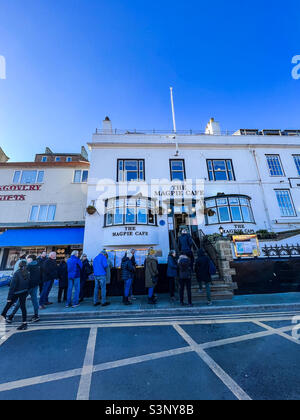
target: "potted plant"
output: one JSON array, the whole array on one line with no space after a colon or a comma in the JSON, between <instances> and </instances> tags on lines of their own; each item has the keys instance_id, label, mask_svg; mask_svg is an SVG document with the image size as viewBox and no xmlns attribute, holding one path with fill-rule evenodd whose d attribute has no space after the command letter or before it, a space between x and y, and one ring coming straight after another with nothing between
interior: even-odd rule
<instances>
[{"instance_id":1,"label":"potted plant","mask_svg":"<svg viewBox=\"0 0 300 420\"><path fill-rule=\"evenodd\" d=\"M86 210L89 215L94 215L97 211L96 207L93 205L89 205Z\"/></svg>"}]
</instances>

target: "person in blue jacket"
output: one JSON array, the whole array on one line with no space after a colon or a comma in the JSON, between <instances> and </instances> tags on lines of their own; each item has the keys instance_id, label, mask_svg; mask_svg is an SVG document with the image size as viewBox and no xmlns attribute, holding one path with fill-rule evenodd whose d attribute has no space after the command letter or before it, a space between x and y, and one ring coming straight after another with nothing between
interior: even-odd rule
<instances>
[{"instance_id":1,"label":"person in blue jacket","mask_svg":"<svg viewBox=\"0 0 300 420\"><path fill-rule=\"evenodd\" d=\"M191 262L192 270L193 270L194 261L193 246L193 241L192 236L188 233L187 229L182 229L181 234L178 239L178 246L180 253L184 254L190 258Z\"/></svg>"},{"instance_id":2,"label":"person in blue jacket","mask_svg":"<svg viewBox=\"0 0 300 420\"><path fill-rule=\"evenodd\" d=\"M70 257L67 262L68 272L68 285L67 304L67 308L73 307L74 308L79 306L80 288L80 276L82 267L82 263L79 257L79 251L73 251ZM72 301L73 287L75 290L73 302Z\"/></svg>"},{"instance_id":3,"label":"person in blue jacket","mask_svg":"<svg viewBox=\"0 0 300 420\"><path fill-rule=\"evenodd\" d=\"M111 304L106 300L106 283L107 277L108 261L106 256L107 252L104 249L94 260L93 265L95 281L94 298L94 306L98 306L102 304L102 306L107 306ZM99 301L99 290L101 287L101 303Z\"/></svg>"},{"instance_id":4,"label":"person in blue jacket","mask_svg":"<svg viewBox=\"0 0 300 420\"><path fill-rule=\"evenodd\" d=\"M171 301L175 299L175 280L178 276L178 266L176 256L176 251L172 250L169 254L168 258L167 275L167 276L169 280L169 289Z\"/></svg>"}]
</instances>

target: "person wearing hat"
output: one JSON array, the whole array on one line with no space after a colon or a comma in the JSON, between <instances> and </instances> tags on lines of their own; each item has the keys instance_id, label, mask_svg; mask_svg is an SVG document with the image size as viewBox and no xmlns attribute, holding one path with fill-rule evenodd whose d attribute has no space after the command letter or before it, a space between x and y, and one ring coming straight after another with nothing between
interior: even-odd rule
<instances>
[{"instance_id":1,"label":"person wearing hat","mask_svg":"<svg viewBox=\"0 0 300 420\"><path fill-rule=\"evenodd\" d=\"M7 321L6 317L9 310L17 301L19 301L22 313L22 322L21 326L17 328L20 332L27 329L27 318L26 301L28 293L30 286L30 277L29 273L27 269L27 261L21 261L18 269L12 278L9 291L6 305L2 313L2 317Z\"/></svg>"},{"instance_id":2,"label":"person wearing hat","mask_svg":"<svg viewBox=\"0 0 300 420\"><path fill-rule=\"evenodd\" d=\"M152 248L150 248L148 252L148 255L145 261L145 287L148 288L148 303L151 304L156 304L157 300L154 294L154 291L159 279L158 261L155 255L156 255L156 251Z\"/></svg>"}]
</instances>

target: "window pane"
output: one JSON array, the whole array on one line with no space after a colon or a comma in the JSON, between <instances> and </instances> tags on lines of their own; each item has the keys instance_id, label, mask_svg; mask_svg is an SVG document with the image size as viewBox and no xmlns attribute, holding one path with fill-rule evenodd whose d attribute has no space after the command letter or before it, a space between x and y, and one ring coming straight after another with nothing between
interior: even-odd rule
<instances>
[{"instance_id":1,"label":"window pane","mask_svg":"<svg viewBox=\"0 0 300 420\"><path fill-rule=\"evenodd\" d=\"M218 206L223 205L227 205L228 203L227 198L222 198L224 199L217 199L217 204Z\"/></svg>"},{"instance_id":2,"label":"window pane","mask_svg":"<svg viewBox=\"0 0 300 420\"><path fill-rule=\"evenodd\" d=\"M283 170L281 164L279 155L267 155L267 160L271 176L283 176Z\"/></svg>"},{"instance_id":3,"label":"window pane","mask_svg":"<svg viewBox=\"0 0 300 420\"><path fill-rule=\"evenodd\" d=\"M40 206L39 216L38 217L38 221L46 221L47 219L48 206Z\"/></svg>"},{"instance_id":4,"label":"window pane","mask_svg":"<svg viewBox=\"0 0 300 420\"><path fill-rule=\"evenodd\" d=\"M48 210L48 214L47 219L49 221L54 221L55 219L56 209L56 205L50 205Z\"/></svg>"},{"instance_id":5,"label":"window pane","mask_svg":"<svg viewBox=\"0 0 300 420\"><path fill-rule=\"evenodd\" d=\"M283 191L276 191L277 198L278 202L280 208L281 216L285 217L292 216L296 216L294 208L292 202L290 194L290 192L286 190L281 190Z\"/></svg>"},{"instance_id":6,"label":"window pane","mask_svg":"<svg viewBox=\"0 0 300 420\"><path fill-rule=\"evenodd\" d=\"M81 170L76 170L74 174L74 183L80 183L81 181Z\"/></svg>"},{"instance_id":7,"label":"window pane","mask_svg":"<svg viewBox=\"0 0 300 420\"><path fill-rule=\"evenodd\" d=\"M219 212L220 222L230 222L231 220L230 216L229 209L228 207L220 207L218 208Z\"/></svg>"},{"instance_id":8,"label":"window pane","mask_svg":"<svg viewBox=\"0 0 300 420\"><path fill-rule=\"evenodd\" d=\"M232 198L229 198L229 204L232 205L239 205L239 199L236 197Z\"/></svg>"},{"instance_id":9,"label":"window pane","mask_svg":"<svg viewBox=\"0 0 300 420\"><path fill-rule=\"evenodd\" d=\"M144 208L139 208L138 211L138 216L137 223L142 224L147 224L147 210Z\"/></svg>"},{"instance_id":10,"label":"window pane","mask_svg":"<svg viewBox=\"0 0 300 420\"><path fill-rule=\"evenodd\" d=\"M126 211L126 224L135 224L135 219L136 209L134 208L127 208Z\"/></svg>"},{"instance_id":11,"label":"window pane","mask_svg":"<svg viewBox=\"0 0 300 420\"><path fill-rule=\"evenodd\" d=\"M127 182L136 181L138 180L138 174L137 170L136 172L129 171L131 172L127 171L129 172L126 172L126 180Z\"/></svg>"},{"instance_id":12,"label":"window pane","mask_svg":"<svg viewBox=\"0 0 300 420\"><path fill-rule=\"evenodd\" d=\"M16 184L20 182L21 171L15 171L13 181L14 184Z\"/></svg>"},{"instance_id":13,"label":"window pane","mask_svg":"<svg viewBox=\"0 0 300 420\"><path fill-rule=\"evenodd\" d=\"M210 199L212 200L206 200L205 203L206 208L214 207L216 206L216 202L215 199Z\"/></svg>"},{"instance_id":14,"label":"window pane","mask_svg":"<svg viewBox=\"0 0 300 420\"><path fill-rule=\"evenodd\" d=\"M218 181L226 181L228 180L227 173L226 171L216 171L215 174L215 180Z\"/></svg>"},{"instance_id":15,"label":"window pane","mask_svg":"<svg viewBox=\"0 0 300 420\"><path fill-rule=\"evenodd\" d=\"M36 182L37 172L38 171L23 171L22 174L21 183L24 184L34 184Z\"/></svg>"},{"instance_id":16,"label":"window pane","mask_svg":"<svg viewBox=\"0 0 300 420\"><path fill-rule=\"evenodd\" d=\"M240 207L236 206L232 206L231 209L232 216L232 220L235 222L242 222L242 216Z\"/></svg>"},{"instance_id":17,"label":"window pane","mask_svg":"<svg viewBox=\"0 0 300 420\"><path fill-rule=\"evenodd\" d=\"M300 175L300 155L296 155L298 156L294 156L294 159L298 173L299 177Z\"/></svg>"},{"instance_id":18,"label":"window pane","mask_svg":"<svg viewBox=\"0 0 300 420\"><path fill-rule=\"evenodd\" d=\"M248 222L249 223L253 221L252 218L252 217L249 207L243 206L240 208L242 209L243 219L244 222Z\"/></svg>"},{"instance_id":19,"label":"window pane","mask_svg":"<svg viewBox=\"0 0 300 420\"><path fill-rule=\"evenodd\" d=\"M39 171L38 174L37 183L43 183L44 179L44 171Z\"/></svg>"},{"instance_id":20,"label":"window pane","mask_svg":"<svg viewBox=\"0 0 300 420\"><path fill-rule=\"evenodd\" d=\"M183 161L172 161L171 163L172 171L183 171L184 168Z\"/></svg>"},{"instance_id":21,"label":"window pane","mask_svg":"<svg viewBox=\"0 0 300 420\"><path fill-rule=\"evenodd\" d=\"M240 204L243 205L248 206L249 204L249 200L245 198L240 198Z\"/></svg>"},{"instance_id":22,"label":"window pane","mask_svg":"<svg viewBox=\"0 0 300 420\"><path fill-rule=\"evenodd\" d=\"M123 220L124 211L123 207L119 207L121 208L116 208L115 213L114 220L114 224L116 225L120 225L124 223Z\"/></svg>"},{"instance_id":23,"label":"window pane","mask_svg":"<svg viewBox=\"0 0 300 420\"><path fill-rule=\"evenodd\" d=\"M215 213L211 215L209 214L206 216L207 224L218 224L219 222L218 214L217 209L216 207L210 209L210 210Z\"/></svg>"},{"instance_id":24,"label":"window pane","mask_svg":"<svg viewBox=\"0 0 300 420\"><path fill-rule=\"evenodd\" d=\"M125 170L128 171L138 171L138 161L125 161Z\"/></svg>"},{"instance_id":25,"label":"window pane","mask_svg":"<svg viewBox=\"0 0 300 420\"><path fill-rule=\"evenodd\" d=\"M37 221L39 207L37 206L32 206L30 217L30 221Z\"/></svg>"},{"instance_id":26,"label":"window pane","mask_svg":"<svg viewBox=\"0 0 300 420\"><path fill-rule=\"evenodd\" d=\"M111 226L113 223L113 211L111 210L107 212L106 219L106 224L107 226Z\"/></svg>"},{"instance_id":27,"label":"window pane","mask_svg":"<svg viewBox=\"0 0 300 420\"><path fill-rule=\"evenodd\" d=\"M214 170L217 171L226 171L226 168L225 161L214 161Z\"/></svg>"},{"instance_id":28,"label":"window pane","mask_svg":"<svg viewBox=\"0 0 300 420\"><path fill-rule=\"evenodd\" d=\"M60 157L56 157L55 160L56 162L60 162L61 160L61 158Z\"/></svg>"},{"instance_id":29,"label":"window pane","mask_svg":"<svg viewBox=\"0 0 300 420\"><path fill-rule=\"evenodd\" d=\"M85 183L88 181L88 176L89 172L85 170L82 172L82 182Z\"/></svg>"},{"instance_id":30,"label":"window pane","mask_svg":"<svg viewBox=\"0 0 300 420\"><path fill-rule=\"evenodd\" d=\"M176 172L172 172L172 180L177 181L175 180L180 181L184 181L185 177L184 178L184 173L182 172L178 172L174 171Z\"/></svg>"},{"instance_id":31,"label":"window pane","mask_svg":"<svg viewBox=\"0 0 300 420\"><path fill-rule=\"evenodd\" d=\"M113 199L109 199L107 202L107 208L110 209L114 207L115 200Z\"/></svg>"}]
</instances>

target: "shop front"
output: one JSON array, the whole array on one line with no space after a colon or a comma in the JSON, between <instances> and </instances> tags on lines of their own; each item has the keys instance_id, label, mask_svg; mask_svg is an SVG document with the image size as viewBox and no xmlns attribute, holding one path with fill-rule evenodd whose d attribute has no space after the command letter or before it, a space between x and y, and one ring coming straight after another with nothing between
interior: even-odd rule
<instances>
[{"instance_id":1,"label":"shop front","mask_svg":"<svg viewBox=\"0 0 300 420\"><path fill-rule=\"evenodd\" d=\"M83 246L84 231L83 227L76 228L70 227L65 227L61 228L31 228L9 229L3 231L0 235L0 272L9 274L20 256L26 254L33 254L38 255L45 251L48 253L54 250L57 254L57 260L59 261L76 249L82 250Z\"/></svg>"}]
</instances>

